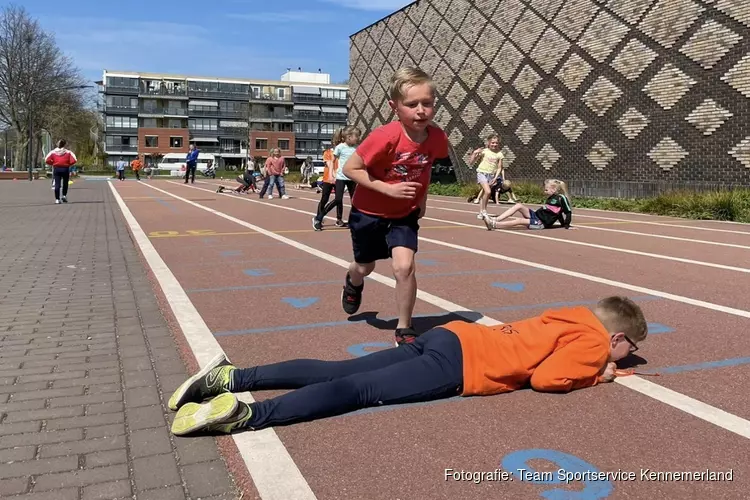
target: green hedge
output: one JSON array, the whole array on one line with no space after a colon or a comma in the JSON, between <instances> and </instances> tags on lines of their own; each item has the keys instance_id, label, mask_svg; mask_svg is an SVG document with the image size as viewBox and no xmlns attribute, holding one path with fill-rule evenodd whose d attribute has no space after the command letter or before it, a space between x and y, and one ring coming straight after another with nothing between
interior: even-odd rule
<instances>
[{"instance_id":1,"label":"green hedge","mask_svg":"<svg viewBox=\"0 0 750 500\"><path fill-rule=\"evenodd\" d=\"M750 189L738 189L740 190L706 192L676 191L668 192L652 198L632 199L590 198L578 197L572 199L573 207L632 212L706 220L720 220L750 223ZM477 192L478 188L475 184L431 184L430 194L459 197L465 200ZM525 203L542 203L545 199L542 187L537 184L514 184L513 190L519 200Z\"/></svg>"}]
</instances>

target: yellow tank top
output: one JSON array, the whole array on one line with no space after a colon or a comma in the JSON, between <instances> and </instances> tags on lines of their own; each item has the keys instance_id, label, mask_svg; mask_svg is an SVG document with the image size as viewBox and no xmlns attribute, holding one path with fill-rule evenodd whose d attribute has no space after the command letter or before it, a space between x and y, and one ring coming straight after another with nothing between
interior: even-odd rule
<instances>
[{"instance_id":1,"label":"yellow tank top","mask_svg":"<svg viewBox=\"0 0 750 500\"><path fill-rule=\"evenodd\" d=\"M488 174L494 174L500 165L500 161L505 158L504 157L503 153L499 151L498 152L494 152L487 148L483 149L483 155L482 160L477 168L477 172Z\"/></svg>"}]
</instances>

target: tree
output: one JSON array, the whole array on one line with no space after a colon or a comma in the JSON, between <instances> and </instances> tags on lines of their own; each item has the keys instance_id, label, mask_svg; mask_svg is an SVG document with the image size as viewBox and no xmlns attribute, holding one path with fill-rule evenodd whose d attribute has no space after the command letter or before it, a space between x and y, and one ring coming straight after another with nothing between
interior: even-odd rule
<instances>
[{"instance_id":1,"label":"tree","mask_svg":"<svg viewBox=\"0 0 750 500\"><path fill-rule=\"evenodd\" d=\"M80 90L67 89L71 87L83 86L83 79L69 58L62 53L51 35L43 31L37 21L33 20L23 7L11 5L4 8L0 14L0 121L16 130L19 140L16 144L15 158L26 158L29 124L36 133L46 127L52 115L50 111L51 107L65 101L81 103L83 98ZM26 165L27 161L18 161L18 165Z\"/></svg>"}]
</instances>

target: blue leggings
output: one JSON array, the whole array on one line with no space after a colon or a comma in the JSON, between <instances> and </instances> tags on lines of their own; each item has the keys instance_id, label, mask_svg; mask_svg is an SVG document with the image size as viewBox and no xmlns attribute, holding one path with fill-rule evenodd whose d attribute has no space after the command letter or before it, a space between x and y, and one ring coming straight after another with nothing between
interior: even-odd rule
<instances>
[{"instance_id":1,"label":"blue leggings","mask_svg":"<svg viewBox=\"0 0 750 500\"><path fill-rule=\"evenodd\" d=\"M244 426L254 430L330 417L374 406L419 402L452 397L461 394L463 383L463 366L461 344L455 334L443 328L435 328L418 337L414 343L373 353L363 357L340 361L327 361L299 359L234 371L231 392L262 390L297 389L281 396L250 404L253 415Z\"/></svg>"}]
</instances>

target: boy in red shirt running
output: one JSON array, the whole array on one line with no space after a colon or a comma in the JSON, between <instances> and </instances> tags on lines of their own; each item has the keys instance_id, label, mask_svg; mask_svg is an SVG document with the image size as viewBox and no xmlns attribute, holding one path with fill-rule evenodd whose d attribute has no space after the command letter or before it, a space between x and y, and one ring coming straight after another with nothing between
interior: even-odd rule
<instances>
[{"instance_id":1,"label":"boy in red shirt running","mask_svg":"<svg viewBox=\"0 0 750 500\"><path fill-rule=\"evenodd\" d=\"M376 261L391 258L396 287L396 298L399 314L395 335L397 344L412 343L419 334L412 327L412 315L416 299L415 255L418 249L419 219L424 216L433 162L448 157L448 139L446 133L430 122L434 115L435 89L430 77L419 68L402 68L395 73L391 79L389 104L399 119L370 132L344 166L344 175L357 183L348 222L352 239L354 259L349 267L342 294L342 307L349 316L356 313L361 304L364 279L375 269Z\"/></svg>"}]
</instances>

